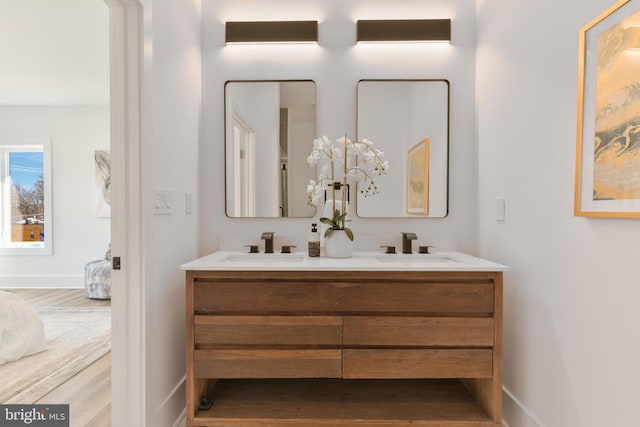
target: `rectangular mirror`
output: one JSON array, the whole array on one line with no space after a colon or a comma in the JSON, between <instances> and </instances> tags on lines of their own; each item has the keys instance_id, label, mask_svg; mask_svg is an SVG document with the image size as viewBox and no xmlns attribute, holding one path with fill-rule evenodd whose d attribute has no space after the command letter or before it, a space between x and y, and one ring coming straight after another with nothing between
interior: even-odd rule
<instances>
[{"instance_id":1,"label":"rectangular mirror","mask_svg":"<svg viewBox=\"0 0 640 427\"><path fill-rule=\"evenodd\" d=\"M372 141L385 155L385 159L389 161L389 171L383 179L375 180L380 192L374 197L364 197L358 191L357 214L362 217L445 217L448 212L449 106L449 82L445 80L361 80L357 87L357 135L359 140L365 138Z\"/></svg>"},{"instance_id":2,"label":"rectangular mirror","mask_svg":"<svg viewBox=\"0 0 640 427\"><path fill-rule=\"evenodd\" d=\"M225 86L225 154L226 176L226 214L230 217L314 217L316 208L307 205L306 185L315 175L315 169L308 166L306 159L313 146L316 129L316 107L315 83L311 80L290 81L226 81Z\"/></svg>"}]
</instances>

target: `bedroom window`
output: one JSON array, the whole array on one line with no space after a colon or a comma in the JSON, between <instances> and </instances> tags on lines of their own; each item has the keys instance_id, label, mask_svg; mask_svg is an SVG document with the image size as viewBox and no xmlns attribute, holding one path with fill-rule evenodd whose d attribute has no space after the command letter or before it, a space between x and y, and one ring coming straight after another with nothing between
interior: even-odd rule
<instances>
[{"instance_id":1,"label":"bedroom window","mask_svg":"<svg viewBox=\"0 0 640 427\"><path fill-rule=\"evenodd\" d=\"M0 255L48 255L52 254L51 191L50 142L46 140L28 141L0 141Z\"/></svg>"}]
</instances>

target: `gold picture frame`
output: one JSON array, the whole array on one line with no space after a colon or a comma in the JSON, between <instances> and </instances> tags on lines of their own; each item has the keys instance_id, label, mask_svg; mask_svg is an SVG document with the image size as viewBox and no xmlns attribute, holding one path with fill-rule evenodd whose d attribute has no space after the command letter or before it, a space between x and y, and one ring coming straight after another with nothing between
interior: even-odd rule
<instances>
[{"instance_id":1,"label":"gold picture frame","mask_svg":"<svg viewBox=\"0 0 640 427\"><path fill-rule=\"evenodd\" d=\"M429 156L430 142L429 138L425 138L408 150L407 159L407 185L406 212L409 214L428 214L429 184Z\"/></svg>"},{"instance_id":2,"label":"gold picture frame","mask_svg":"<svg viewBox=\"0 0 640 427\"><path fill-rule=\"evenodd\" d=\"M580 46L578 86L578 108L574 211L574 216L621 218L640 218L640 0L621 0L580 30Z\"/></svg>"}]
</instances>

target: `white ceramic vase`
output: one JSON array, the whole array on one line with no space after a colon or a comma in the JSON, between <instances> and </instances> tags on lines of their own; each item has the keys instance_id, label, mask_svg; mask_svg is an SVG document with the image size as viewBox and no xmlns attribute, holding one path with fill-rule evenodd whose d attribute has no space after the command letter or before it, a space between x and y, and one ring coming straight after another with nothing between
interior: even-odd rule
<instances>
[{"instance_id":1,"label":"white ceramic vase","mask_svg":"<svg viewBox=\"0 0 640 427\"><path fill-rule=\"evenodd\" d=\"M344 230L333 230L325 239L325 255L330 258L348 258L352 257L353 249L353 241L351 241Z\"/></svg>"}]
</instances>

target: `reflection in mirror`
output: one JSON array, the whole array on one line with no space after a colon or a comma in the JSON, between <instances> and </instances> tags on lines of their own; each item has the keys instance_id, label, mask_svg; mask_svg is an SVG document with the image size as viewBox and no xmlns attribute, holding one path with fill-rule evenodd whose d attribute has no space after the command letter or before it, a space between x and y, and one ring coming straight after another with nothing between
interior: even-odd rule
<instances>
[{"instance_id":1,"label":"reflection in mirror","mask_svg":"<svg viewBox=\"0 0 640 427\"><path fill-rule=\"evenodd\" d=\"M225 85L226 214L230 217L314 217L316 208L307 206L306 185L315 175L315 170L307 165L306 158L312 148L315 135L316 113L315 83L310 80L297 81L228 81Z\"/></svg>"},{"instance_id":2,"label":"reflection in mirror","mask_svg":"<svg viewBox=\"0 0 640 427\"><path fill-rule=\"evenodd\" d=\"M449 81L443 80L361 80L357 88L357 139L368 138L384 153L390 167L385 179L377 181L380 193L375 197L363 197L358 191L357 212L360 217L445 217L448 212L448 162L449 140Z\"/></svg>"}]
</instances>

